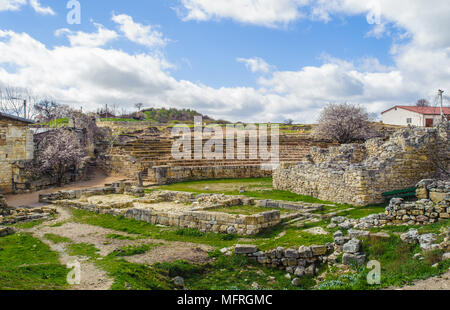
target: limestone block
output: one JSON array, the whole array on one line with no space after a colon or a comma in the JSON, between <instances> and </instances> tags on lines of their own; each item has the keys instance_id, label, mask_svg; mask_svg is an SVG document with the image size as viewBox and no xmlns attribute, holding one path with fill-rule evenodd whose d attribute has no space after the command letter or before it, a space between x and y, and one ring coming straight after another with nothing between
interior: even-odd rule
<instances>
[{"instance_id":1,"label":"limestone block","mask_svg":"<svg viewBox=\"0 0 450 310\"><path fill-rule=\"evenodd\" d=\"M237 244L235 248L235 254L252 254L258 252L258 249L256 245L241 245Z\"/></svg>"}]
</instances>

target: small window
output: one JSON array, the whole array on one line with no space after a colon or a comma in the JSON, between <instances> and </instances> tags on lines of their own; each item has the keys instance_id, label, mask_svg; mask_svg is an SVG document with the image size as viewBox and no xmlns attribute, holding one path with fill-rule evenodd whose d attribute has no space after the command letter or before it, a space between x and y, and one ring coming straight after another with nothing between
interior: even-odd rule
<instances>
[{"instance_id":1,"label":"small window","mask_svg":"<svg viewBox=\"0 0 450 310\"><path fill-rule=\"evenodd\" d=\"M407 124L412 124L412 118L407 118Z\"/></svg>"}]
</instances>

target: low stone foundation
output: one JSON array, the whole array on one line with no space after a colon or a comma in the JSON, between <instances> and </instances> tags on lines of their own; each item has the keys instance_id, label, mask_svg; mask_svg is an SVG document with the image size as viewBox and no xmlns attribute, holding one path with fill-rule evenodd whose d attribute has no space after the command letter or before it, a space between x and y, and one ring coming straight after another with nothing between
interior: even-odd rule
<instances>
[{"instance_id":1,"label":"low stone foundation","mask_svg":"<svg viewBox=\"0 0 450 310\"><path fill-rule=\"evenodd\" d=\"M353 219L347 220L342 217L333 218L332 221L338 223L339 228L346 229L354 228L359 229L369 229L373 227L379 227L397 225L425 225L448 219L450 218L450 196L448 196L446 200L442 201L437 204L432 201L427 199L423 199L416 202L406 202L400 198L395 198L391 200L390 204L386 209L386 213L377 214L373 214L360 219Z\"/></svg>"},{"instance_id":2,"label":"low stone foundation","mask_svg":"<svg viewBox=\"0 0 450 310\"><path fill-rule=\"evenodd\" d=\"M148 179L158 184L166 184L187 181L214 179L224 179L247 178L253 178L272 177L272 169L263 169L263 165L240 165L238 166L206 166L184 167L158 166L149 169Z\"/></svg>"},{"instance_id":3,"label":"low stone foundation","mask_svg":"<svg viewBox=\"0 0 450 310\"><path fill-rule=\"evenodd\" d=\"M144 191L142 188L133 186L132 182L121 181L113 184L108 184L104 187L79 190L60 191L52 193L39 195L39 202L44 203L51 203L55 201L64 200L72 200L79 199L82 197L87 197L100 195L121 194L130 194L136 196L144 196Z\"/></svg>"},{"instance_id":4,"label":"low stone foundation","mask_svg":"<svg viewBox=\"0 0 450 310\"><path fill-rule=\"evenodd\" d=\"M277 210L250 215L231 214L219 212L211 212L207 210L230 206L253 205L257 211L254 199L242 196L231 196L212 194L201 194L196 196L192 193L165 191L158 191L145 195L136 196L135 191L140 193L139 189L125 184L113 184L108 187L94 189L60 192L40 196L40 201L102 214L107 214L129 218L154 224L198 229L202 232L210 232L246 235L254 235L266 228L277 225L281 220L281 212ZM114 202L100 202L102 196L127 194L130 197ZM164 208L161 203L173 202L173 208ZM89 197L94 197L99 196L99 202L95 203L89 201Z\"/></svg>"},{"instance_id":5,"label":"low stone foundation","mask_svg":"<svg viewBox=\"0 0 450 310\"><path fill-rule=\"evenodd\" d=\"M322 245L302 246L296 249L292 248L286 249L279 247L276 249L263 252L258 250L257 246L251 245L237 245L235 248L235 254L241 255L245 255L251 259L260 263L269 268L277 268L285 270L289 273L298 277L309 276L313 276L317 274L317 269L321 263L327 263L327 258L334 250L334 245L331 243L326 245Z\"/></svg>"},{"instance_id":6,"label":"low stone foundation","mask_svg":"<svg viewBox=\"0 0 450 310\"><path fill-rule=\"evenodd\" d=\"M277 268L283 270L295 276L292 282L293 285L297 285L299 278L306 276L315 276L321 264L336 265L338 261L338 256L342 255L342 262L345 266L353 264L360 265L364 264L366 260L366 256L362 251L362 240L356 239L363 236L352 236L346 237L340 230L334 234L334 243L328 243L325 245L319 245L301 246L298 248L290 248L286 249L282 247L267 251L259 251L256 245L236 245L233 252L237 255L244 255L268 268ZM221 250L227 255L230 255L229 249L227 248Z\"/></svg>"},{"instance_id":7,"label":"low stone foundation","mask_svg":"<svg viewBox=\"0 0 450 310\"><path fill-rule=\"evenodd\" d=\"M26 222L35 220L46 219L50 219L52 215L57 213L56 209L48 207L44 207L32 208L24 206L22 207L9 207L6 202L5 198L0 194L0 225L13 224L20 222Z\"/></svg>"},{"instance_id":8,"label":"low stone foundation","mask_svg":"<svg viewBox=\"0 0 450 310\"><path fill-rule=\"evenodd\" d=\"M11 227L6 227L0 226L0 238L3 237L7 237L5 236L11 235L15 233L15 230Z\"/></svg>"}]
</instances>

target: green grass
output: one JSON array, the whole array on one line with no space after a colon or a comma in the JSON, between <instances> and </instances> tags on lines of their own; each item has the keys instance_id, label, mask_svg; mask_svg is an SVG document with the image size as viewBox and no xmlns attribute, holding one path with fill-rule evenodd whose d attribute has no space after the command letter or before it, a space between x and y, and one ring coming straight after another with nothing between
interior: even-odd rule
<instances>
[{"instance_id":1,"label":"green grass","mask_svg":"<svg viewBox=\"0 0 450 310\"><path fill-rule=\"evenodd\" d=\"M59 263L58 254L50 250L50 248L39 240L27 234L15 234L6 237L0 238L0 290L56 290L65 289L67 286L66 278L69 271L67 268Z\"/></svg>"},{"instance_id":2,"label":"green grass","mask_svg":"<svg viewBox=\"0 0 450 310\"><path fill-rule=\"evenodd\" d=\"M36 220L25 222L18 223L11 225L7 225L10 226L15 227L21 229L30 229L42 224L43 223L48 220L40 219L42 220Z\"/></svg>"},{"instance_id":3,"label":"green grass","mask_svg":"<svg viewBox=\"0 0 450 310\"><path fill-rule=\"evenodd\" d=\"M376 205L372 205L363 207L359 207L352 209L354 210L340 212L338 215L341 216L346 216L353 219L358 219L369 216L369 215L374 214L384 213L387 206L387 204L380 204ZM350 208L352 206L346 205Z\"/></svg>"},{"instance_id":4,"label":"green grass","mask_svg":"<svg viewBox=\"0 0 450 310\"><path fill-rule=\"evenodd\" d=\"M96 214L92 212L81 210L73 210L74 221L81 223L92 225L114 230L136 235L136 237L144 237L169 241L178 241L204 244L220 248L232 246L238 243L250 243L258 245L263 250L272 249L281 246L286 246L284 247L317 244L322 244L333 241L331 230L329 235L322 236L320 235L314 235L301 231L305 228L294 227L290 226L286 227L281 224L271 228L269 228L255 236L247 237L249 240L241 241L237 235L228 235L212 233L204 233L195 229L187 228L178 228L174 227L162 228L148 223L122 217L115 217L111 215L103 214ZM326 226L326 222L320 222L313 226ZM280 238L277 237L283 232L286 234Z\"/></svg>"},{"instance_id":5,"label":"green grass","mask_svg":"<svg viewBox=\"0 0 450 310\"><path fill-rule=\"evenodd\" d=\"M122 259L110 259L106 258L96 262L97 266L105 270L114 280L114 282L111 288L113 290L167 290L174 289L174 286L171 280L165 271L146 265L137 264L128 262Z\"/></svg>"},{"instance_id":6,"label":"green grass","mask_svg":"<svg viewBox=\"0 0 450 310\"><path fill-rule=\"evenodd\" d=\"M56 119L56 126L59 127L63 127L68 125L69 123L69 118L62 118L60 119ZM55 126L55 120L52 120L52 121L45 123L39 124L41 125L48 126L54 128Z\"/></svg>"},{"instance_id":7,"label":"green grass","mask_svg":"<svg viewBox=\"0 0 450 310\"><path fill-rule=\"evenodd\" d=\"M293 227L291 226L286 227L280 224L262 232L255 236L251 243L257 245L260 250L268 250L273 249L280 246L287 248L292 247L297 248L301 245L306 245L306 246L315 244L320 245L325 244L328 242L333 242L333 238L331 233L327 235L315 235L302 231L304 228ZM280 237L281 233L285 234Z\"/></svg>"},{"instance_id":8,"label":"green grass","mask_svg":"<svg viewBox=\"0 0 450 310\"><path fill-rule=\"evenodd\" d=\"M278 269L268 269L255 262L251 261L246 256L225 256L218 253L214 253L215 261L202 265L191 264L183 261L178 261L171 263L163 263L155 264L155 267L166 271L170 277L180 276L184 278L186 288L190 290L253 290L252 283L258 283L261 289L279 290L290 289L299 289L292 286L291 281L285 277L286 272ZM302 288L305 289L312 287L315 282L309 278L304 278Z\"/></svg>"},{"instance_id":9,"label":"green grass","mask_svg":"<svg viewBox=\"0 0 450 310\"><path fill-rule=\"evenodd\" d=\"M46 239L50 241L51 241L56 244L65 243L71 243L72 241L71 239L54 234L45 234L44 237Z\"/></svg>"},{"instance_id":10,"label":"green grass","mask_svg":"<svg viewBox=\"0 0 450 310\"><path fill-rule=\"evenodd\" d=\"M394 235L389 240L363 240L363 249L369 260L376 260L380 262L381 266L381 285L369 285L366 280L369 270L363 266L358 269L356 273L349 275L338 275L330 273L325 282L321 283L319 289L359 290L376 289L390 287L399 287L410 284L414 281L440 275L446 272L450 266L449 260L439 262L438 267L431 267L438 261L438 257L443 253L439 250L425 254L425 260L412 259L414 254L420 252L419 245L411 245L402 242L398 236Z\"/></svg>"},{"instance_id":11,"label":"green grass","mask_svg":"<svg viewBox=\"0 0 450 310\"><path fill-rule=\"evenodd\" d=\"M156 247L160 244L156 244L152 243L153 244L148 244L133 246L128 246L122 247L113 251L107 256L114 257L125 257L143 254L147 252L151 249Z\"/></svg>"},{"instance_id":12,"label":"green grass","mask_svg":"<svg viewBox=\"0 0 450 310\"><path fill-rule=\"evenodd\" d=\"M158 189L187 192L198 193L216 193L228 195L242 195L254 198L263 199L268 199L298 202L333 204L332 202L324 201L308 196L295 194L288 191L277 190L273 189L272 182L272 178L251 178L247 179L223 179L215 180L193 181L166 185L158 187ZM246 193L239 193L239 187L246 187ZM205 190L206 187L210 187L210 190Z\"/></svg>"},{"instance_id":13,"label":"green grass","mask_svg":"<svg viewBox=\"0 0 450 310\"><path fill-rule=\"evenodd\" d=\"M67 251L70 255L75 256L86 257L91 258L95 258L99 257L98 251L99 253L99 251L94 245L86 243L72 243L67 246Z\"/></svg>"},{"instance_id":14,"label":"green grass","mask_svg":"<svg viewBox=\"0 0 450 310\"><path fill-rule=\"evenodd\" d=\"M124 235L120 234L112 233L114 234L109 234L105 237L109 239L126 240L136 240L136 238L134 237Z\"/></svg>"}]
</instances>

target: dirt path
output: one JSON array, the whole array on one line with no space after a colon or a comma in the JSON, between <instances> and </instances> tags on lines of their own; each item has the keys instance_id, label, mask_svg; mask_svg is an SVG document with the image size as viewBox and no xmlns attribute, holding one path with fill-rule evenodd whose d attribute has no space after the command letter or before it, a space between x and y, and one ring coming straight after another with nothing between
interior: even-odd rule
<instances>
[{"instance_id":1,"label":"dirt path","mask_svg":"<svg viewBox=\"0 0 450 310\"><path fill-rule=\"evenodd\" d=\"M435 277L424 280L420 280L414 283L413 285L407 286L400 288L388 288L388 290L450 290L450 271L447 272L440 277Z\"/></svg>"},{"instance_id":2,"label":"dirt path","mask_svg":"<svg viewBox=\"0 0 450 310\"><path fill-rule=\"evenodd\" d=\"M7 202L9 206L17 207L25 205L30 206L39 205L39 194L45 194L55 192L62 190L70 190L90 188L103 186L104 184L111 183L121 180L126 179L126 177L109 177L99 172L96 172L92 175L90 180L83 181L71 184L66 185L62 187L51 188L46 190L26 194L10 195L6 195Z\"/></svg>"},{"instance_id":3,"label":"dirt path","mask_svg":"<svg viewBox=\"0 0 450 310\"><path fill-rule=\"evenodd\" d=\"M55 220L49 221L25 231L32 233L34 237L39 239L50 247L54 251L59 253L61 264L66 265L73 262L79 262L81 269L81 281L80 285L75 285L70 288L73 290L108 290L113 283L113 279L109 278L106 272L98 268L92 263L87 260L88 259L69 255L67 252L64 244L56 244L51 241L46 239L45 235L49 233L54 233L52 227L57 224L63 223L71 218L71 214L69 211L62 208L58 208L59 217ZM56 227L54 228L60 228L64 226Z\"/></svg>"},{"instance_id":4,"label":"dirt path","mask_svg":"<svg viewBox=\"0 0 450 310\"><path fill-rule=\"evenodd\" d=\"M77 260L81 266L81 284L73 286L69 289L78 290L109 290L115 279L110 278L106 272L99 268L87 258L72 256L68 253L67 248L68 244L64 243L57 244L47 239L44 235L49 234L56 235L70 239L72 243L78 244L83 243L91 244L99 250L98 254L103 257L124 246L153 245L150 250L143 254L123 258L134 263L151 265L157 262L172 262L178 260L184 260L196 263L203 263L209 261L208 252L214 249L210 246L181 242L171 242L162 240L148 239L139 239L134 236L121 232L90 225L76 223L71 221L72 215L69 209L56 206L58 213L57 219L43 223L32 228L24 230L45 243L54 251L59 252L61 264L66 265ZM107 237L112 234L118 234L128 237L134 237L133 240L124 240Z\"/></svg>"}]
</instances>

